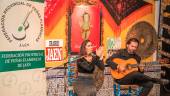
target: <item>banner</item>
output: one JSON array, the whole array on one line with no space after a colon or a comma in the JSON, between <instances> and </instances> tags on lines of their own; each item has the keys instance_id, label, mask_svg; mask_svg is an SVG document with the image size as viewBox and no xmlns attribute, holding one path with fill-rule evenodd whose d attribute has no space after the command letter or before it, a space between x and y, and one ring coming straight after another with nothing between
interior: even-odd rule
<instances>
[{"instance_id":1,"label":"banner","mask_svg":"<svg viewBox=\"0 0 170 96\"><path fill-rule=\"evenodd\" d=\"M36 68L40 68L44 67L44 62L45 64L44 57L44 22L43 17L44 19L43 3L38 3L42 1L43 0L36 0L36 2L19 0L2 0L0 4L0 40L1 44L0 51L0 72L6 71L19 70Z\"/></svg>"}]
</instances>

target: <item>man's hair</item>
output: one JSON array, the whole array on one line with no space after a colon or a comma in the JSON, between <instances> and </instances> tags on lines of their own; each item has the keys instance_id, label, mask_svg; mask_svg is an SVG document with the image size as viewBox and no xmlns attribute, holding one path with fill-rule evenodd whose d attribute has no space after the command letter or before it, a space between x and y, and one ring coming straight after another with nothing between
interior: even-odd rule
<instances>
[{"instance_id":1,"label":"man's hair","mask_svg":"<svg viewBox=\"0 0 170 96\"><path fill-rule=\"evenodd\" d=\"M139 40L135 38L133 38L129 39L126 43L126 45L132 43L130 42L134 42L138 43L139 46Z\"/></svg>"}]
</instances>

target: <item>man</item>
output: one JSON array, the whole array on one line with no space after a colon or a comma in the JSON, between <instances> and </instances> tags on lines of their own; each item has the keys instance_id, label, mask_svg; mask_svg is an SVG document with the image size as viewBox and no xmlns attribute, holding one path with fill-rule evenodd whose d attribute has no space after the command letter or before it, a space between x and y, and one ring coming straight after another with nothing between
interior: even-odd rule
<instances>
[{"instance_id":1,"label":"man","mask_svg":"<svg viewBox=\"0 0 170 96\"><path fill-rule=\"evenodd\" d=\"M124 76L125 77L119 78L114 78L117 83L126 85L127 84L136 84L144 88L143 89L143 90L140 96L147 96L152 88L153 87L153 83L166 84L170 81L167 80L155 78L152 78L148 76L143 74L140 69L141 68L136 68L138 69L137 71L133 71ZM140 56L139 56L135 53L139 45L139 41L135 38L132 38L128 40L126 44L126 49L119 50L116 54L114 54L106 60L106 62L112 69L113 70L119 70L115 72L122 73L127 71L125 70L128 70L129 66L128 68L127 64L117 64L114 62L112 62L116 59L114 58L119 58L123 60L125 60L132 59L132 58L138 63L140 63L141 59Z\"/></svg>"}]
</instances>

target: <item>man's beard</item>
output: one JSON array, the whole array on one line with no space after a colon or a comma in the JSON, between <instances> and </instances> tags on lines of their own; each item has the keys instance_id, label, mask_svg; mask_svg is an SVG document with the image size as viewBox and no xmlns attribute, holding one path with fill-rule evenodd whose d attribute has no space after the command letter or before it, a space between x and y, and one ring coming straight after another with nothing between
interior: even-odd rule
<instances>
[{"instance_id":1,"label":"man's beard","mask_svg":"<svg viewBox=\"0 0 170 96\"><path fill-rule=\"evenodd\" d=\"M131 54L135 54L136 51L132 50L129 50L128 53Z\"/></svg>"}]
</instances>

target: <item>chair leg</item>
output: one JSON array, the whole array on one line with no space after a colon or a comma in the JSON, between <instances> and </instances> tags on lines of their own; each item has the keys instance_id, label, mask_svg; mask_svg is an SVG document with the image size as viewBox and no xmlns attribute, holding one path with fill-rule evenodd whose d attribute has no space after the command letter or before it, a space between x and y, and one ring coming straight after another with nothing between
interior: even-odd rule
<instances>
[{"instance_id":1,"label":"chair leg","mask_svg":"<svg viewBox=\"0 0 170 96\"><path fill-rule=\"evenodd\" d=\"M140 96L140 92L141 93L143 89L144 88L140 87L138 88L137 88L136 92L136 96Z\"/></svg>"},{"instance_id":2,"label":"chair leg","mask_svg":"<svg viewBox=\"0 0 170 96\"><path fill-rule=\"evenodd\" d=\"M117 96L116 85L116 84L113 85L113 89L114 91L113 92L114 96Z\"/></svg>"},{"instance_id":3,"label":"chair leg","mask_svg":"<svg viewBox=\"0 0 170 96\"><path fill-rule=\"evenodd\" d=\"M128 92L128 96L131 96L132 92L131 86L129 86Z\"/></svg>"},{"instance_id":4,"label":"chair leg","mask_svg":"<svg viewBox=\"0 0 170 96\"><path fill-rule=\"evenodd\" d=\"M118 96L121 96L120 84L118 84Z\"/></svg>"},{"instance_id":5,"label":"chair leg","mask_svg":"<svg viewBox=\"0 0 170 96\"><path fill-rule=\"evenodd\" d=\"M113 85L114 93L113 91L114 96L120 96L121 95L120 92L120 85L118 85L118 90L116 84ZM116 89L117 89L117 90L116 91Z\"/></svg>"}]
</instances>

